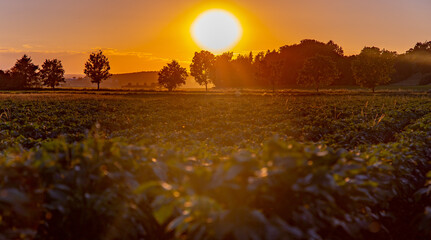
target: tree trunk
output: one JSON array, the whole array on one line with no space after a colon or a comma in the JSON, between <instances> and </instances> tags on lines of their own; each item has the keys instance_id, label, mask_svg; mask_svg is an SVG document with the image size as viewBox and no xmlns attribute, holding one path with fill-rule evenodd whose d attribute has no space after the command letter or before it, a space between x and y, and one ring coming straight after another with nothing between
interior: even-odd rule
<instances>
[{"instance_id":1,"label":"tree trunk","mask_svg":"<svg viewBox=\"0 0 431 240\"><path fill-rule=\"evenodd\" d=\"M207 84L208 83L205 83L206 91L207 92L208 91Z\"/></svg>"},{"instance_id":2,"label":"tree trunk","mask_svg":"<svg viewBox=\"0 0 431 240\"><path fill-rule=\"evenodd\" d=\"M100 82L98 82L97 85L97 90L99 90L100 89L99 84L100 86Z\"/></svg>"},{"instance_id":3,"label":"tree trunk","mask_svg":"<svg viewBox=\"0 0 431 240\"><path fill-rule=\"evenodd\" d=\"M375 90L375 87L372 87L372 91L374 94Z\"/></svg>"}]
</instances>

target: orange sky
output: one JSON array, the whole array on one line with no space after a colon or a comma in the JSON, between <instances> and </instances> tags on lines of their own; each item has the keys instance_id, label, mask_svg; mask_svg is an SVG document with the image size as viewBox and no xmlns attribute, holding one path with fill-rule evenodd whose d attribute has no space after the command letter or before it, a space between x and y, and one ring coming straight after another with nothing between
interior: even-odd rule
<instances>
[{"instance_id":1,"label":"orange sky","mask_svg":"<svg viewBox=\"0 0 431 240\"><path fill-rule=\"evenodd\" d=\"M121 73L148 70L158 70L171 59L179 60L182 65L188 66L195 51L200 51L198 45L193 42L189 30L193 21L201 12L213 8L221 8L229 11L237 17L243 26L243 39L231 50L238 53L278 48L283 45L297 43L303 39L310 38L325 42L332 40L341 45L347 54L356 54L365 46L376 46L403 53L419 41L431 40L431 13L431 0L305 0L301 1L279 0L233 0L229 1L167 0L149 1L139 0L0 0L0 69L8 69L25 53L29 54L36 64L40 64L47 58L57 58L62 60L67 74L82 74L84 64L90 52L102 48L110 60L112 73Z\"/></svg>"}]
</instances>

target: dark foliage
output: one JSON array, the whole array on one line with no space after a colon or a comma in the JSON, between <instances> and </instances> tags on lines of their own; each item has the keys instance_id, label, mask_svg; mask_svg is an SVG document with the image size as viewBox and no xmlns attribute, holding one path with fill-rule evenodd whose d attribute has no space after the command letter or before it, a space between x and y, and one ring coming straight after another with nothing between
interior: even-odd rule
<instances>
[{"instance_id":1,"label":"dark foliage","mask_svg":"<svg viewBox=\"0 0 431 240\"><path fill-rule=\"evenodd\" d=\"M352 69L354 78L359 86L371 89L373 93L376 86L387 84L391 81L391 74L395 71L394 66L394 60L396 56L396 53L378 49L377 47L365 47L352 63Z\"/></svg>"},{"instance_id":2,"label":"dark foliage","mask_svg":"<svg viewBox=\"0 0 431 240\"><path fill-rule=\"evenodd\" d=\"M44 86L47 86L52 88L54 90L55 86L59 86L61 82L65 82L64 73L65 72L62 65L61 61L60 61L56 59L49 60L47 59L43 64L41 69L40 72L41 79L43 83Z\"/></svg>"},{"instance_id":3,"label":"dark foliage","mask_svg":"<svg viewBox=\"0 0 431 240\"><path fill-rule=\"evenodd\" d=\"M23 55L22 59L18 59L14 66L10 70L5 72L1 71L0 74L0 89L28 89L40 86L40 77L38 71L39 67L33 63L31 58L26 55Z\"/></svg>"},{"instance_id":4,"label":"dark foliage","mask_svg":"<svg viewBox=\"0 0 431 240\"><path fill-rule=\"evenodd\" d=\"M320 87L324 86L328 86L333 83L335 79L339 78L339 73L335 63L330 57L320 55L316 55L306 60L302 69L301 70L297 80L299 85L313 86L318 93Z\"/></svg>"},{"instance_id":5,"label":"dark foliage","mask_svg":"<svg viewBox=\"0 0 431 240\"><path fill-rule=\"evenodd\" d=\"M206 91L208 90L208 83L212 83L211 76L211 71L213 70L215 57L213 54L207 51L201 51L200 53L196 52L192 60L192 62L190 66L190 74L195 78L196 82L200 85L205 85Z\"/></svg>"},{"instance_id":6,"label":"dark foliage","mask_svg":"<svg viewBox=\"0 0 431 240\"><path fill-rule=\"evenodd\" d=\"M179 86L185 84L186 79L188 75L187 71L185 68L181 67L177 61L173 60L172 62L167 64L167 66L164 66L162 69L158 74L159 75L158 80L159 84L164 87L168 89L168 91L171 91Z\"/></svg>"},{"instance_id":7,"label":"dark foliage","mask_svg":"<svg viewBox=\"0 0 431 240\"><path fill-rule=\"evenodd\" d=\"M109 96L76 96L61 100L38 97L38 101L27 97L1 101L0 130L0 238L7 239L394 239L427 239L429 235L431 200L430 192L431 128L431 101L426 95L394 96L307 96L237 96L181 94L163 94L136 98L113 98Z\"/></svg>"},{"instance_id":8,"label":"dark foliage","mask_svg":"<svg viewBox=\"0 0 431 240\"><path fill-rule=\"evenodd\" d=\"M103 53L100 49L98 52L91 53L89 58L85 64L85 66L84 73L90 78L92 83L97 83L97 88L99 91L100 87L100 83L113 75L109 73L110 67L110 65L108 59Z\"/></svg>"},{"instance_id":9,"label":"dark foliage","mask_svg":"<svg viewBox=\"0 0 431 240\"><path fill-rule=\"evenodd\" d=\"M270 88L274 90L278 88L298 87L297 80L301 70L304 66L306 60L317 55L325 56L331 59L334 63L339 73L339 77L335 78L331 85L339 85L350 86L358 84L354 77L351 65L359 57L360 59L363 54L348 56L344 55L343 49L332 41L325 43L314 40L306 39L297 44L283 46L276 50L264 52L260 52L254 56L252 53L234 57L230 51L214 57L211 53L204 51L210 60L206 62L205 78L200 75L195 74L197 79L207 79L205 81L197 80L203 84L211 82L217 87L222 88ZM417 43L415 47L411 49L404 54L399 54L385 50L383 55L391 59L392 69L389 73L389 77L379 84L385 84L397 82L404 80L418 73L425 75L431 71L431 59L430 42ZM199 70L193 65L193 72L197 70L203 74L202 63L195 66L201 66ZM200 55L201 57L202 53L195 53L195 58ZM211 69L210 73L207 72Z\"/></svg>"}]
</instances>

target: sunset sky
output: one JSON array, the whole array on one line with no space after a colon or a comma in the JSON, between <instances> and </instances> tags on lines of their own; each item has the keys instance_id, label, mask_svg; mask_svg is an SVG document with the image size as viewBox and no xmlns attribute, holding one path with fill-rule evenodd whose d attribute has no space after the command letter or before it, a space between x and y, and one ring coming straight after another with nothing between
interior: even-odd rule
<instances>
[{"instance_id":1,"label":"sunset sky","mask_svg":"<svg viewBox=\"0 0 431 240\"><path fill-rule=\"evenodd\" d=\"M0 0L0 69L8 69L25 53L31 56L36 64L40 64L47 58L57 58L62 60L67 74L82 74L84 64L90 52L101 48L110 59L112 72L119 73L153 70L158 70L171 59L179 60L182 65L188 66L195 51L199 51L200 47L193 41L190 31L191 26L195 18L204 11L215 8L227 10L238 18L243 30L242 38L231 51L241 53L271 49L277 49L282 45L298 43L301 39L314 39L325 42L332 40L343 47L346 54L356 54L365 46L375 46L403 53L419 41L431 40L431 0L306 0L302 1L280 0L233 0L229 1L165 0Z\"/></svg>"}]
</instances>

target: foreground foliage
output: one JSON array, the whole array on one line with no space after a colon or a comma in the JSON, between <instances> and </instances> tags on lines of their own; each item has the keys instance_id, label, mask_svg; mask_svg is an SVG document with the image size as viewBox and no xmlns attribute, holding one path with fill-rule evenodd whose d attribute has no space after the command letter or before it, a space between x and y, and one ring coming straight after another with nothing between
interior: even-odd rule
<instances>
[{"instance_id":1,"label":"foreground foliage","mask_svg":"<svg viewBox=\"0 0 431 240\"><path fill-rule=\"evenodd\" d=\"M2 101L1 145L3 150L0 155L0 239L252 239L424 239L430 235L431 204L429 178L431 151L431 101L426 96L380 96L376 97L342 96L197 96L176 94L137 97L64 97L60 100L49 98L22 99L13 101ZM35 127L35 121L44 123Z\"/></svg>"}]
</instances>

